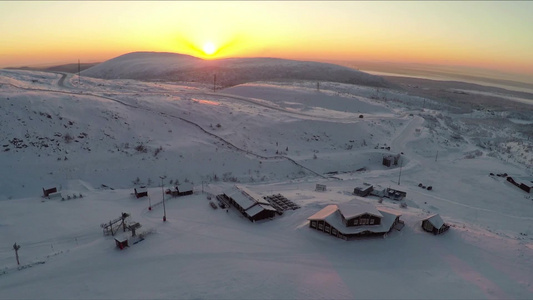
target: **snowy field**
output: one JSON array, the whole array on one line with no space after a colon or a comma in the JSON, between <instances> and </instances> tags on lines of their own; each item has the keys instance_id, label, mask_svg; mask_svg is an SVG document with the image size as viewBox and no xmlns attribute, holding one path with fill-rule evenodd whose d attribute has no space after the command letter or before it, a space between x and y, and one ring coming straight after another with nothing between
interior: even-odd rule
<instances>
[{"instance_id":1,"label":"snowy field","mask_svg":"<svg viewBox=\"0 0 533 300\"><path fill-rule=\"evenodd\" d=\"M0 299L394 299L533 299L533 196L493 174L505 173L516 178L533 178L533 105L500 98L514 103L508 111L476 108L463 112L451 101L436 101L397 90L338 83L312 81L252 82L212 92L210 85L81 77L77 75L31 71L0 70L0 237ZM406 227L382 237L344 241L309 228L307 218L329 204L362 201L401 212ZM211 209L207 196L224 192L237 183L263 196L280 193L302 207L269 220L252 223L236 210ZM131 214L131 220L141 223L145 240L119 251L112 237L103 235L100 225L118 217L123 212ZM359 198L352 195L353 188L365 183L407 191L406 208L387 198L381 204L376 197ZM194 184L194 195L167 199L165 209L168 220L163 222L161 175L165 189L180 181ZM439 237L421 230L421 219L437 212L452 228ZM388 168L381 164L383 155L402 153L401 165ZM57 187L65 200L41 198L43 188ZM149 198L134 198L133 188L148 185ZM19 244L20 267L17 267L13 243ZM314 191L317 183L328 186L325 192ZM418 187L419 183L434 187L431 191Z\"/></svg>"}]
</instances>

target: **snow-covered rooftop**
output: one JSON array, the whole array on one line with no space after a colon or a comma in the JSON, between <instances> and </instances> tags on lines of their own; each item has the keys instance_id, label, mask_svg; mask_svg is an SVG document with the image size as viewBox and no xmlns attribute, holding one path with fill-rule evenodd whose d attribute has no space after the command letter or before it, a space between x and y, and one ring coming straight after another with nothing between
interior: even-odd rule
<instances>
[{"instance_id":1,"label":"snow-covered rooftop","mask_svg":"<svg viewBox=\"0 0 533 300\"><path fill-rule=\"evenodd\" d=\"M245 211L245 212L249 217L253 217L259 213L265 210L274 211L275 213L276 209L269 205L256 203L256 204Z\"/></svg>"},{"instance_id":2,"label":"snow-covered rooftop","mask_svg":"<svg viewBox=\"0 0 533 300\"><path fill-rule=\"evenodd\" d=\"M246 210L256 204L256 202L247 196L242 193L242 191L237 188L232 188L231 190L226 192L225 194L230 197L245 210Z\"/></svg>"},{"instance_id":3,"label":"snow-covered rooftop","mask_svg":"<svg viewBox=\"0 0 533 300\"><path fill-rule=\"evenodd\" d=\"M390 229L395 219L401 215L400 213L387 209L378 209L371 205L365 202L360 202L364 205L359 206L350 204L349 205L343 204L332 204L325 207L307 219L310 220L317 220L326 221L340 232L344 234L355 234L367 231L378 233L388 232ZM378 215L381 219L381 223L377 225L353 226L347 227L342 221L341 211L339 208L342 206L351 213L349 206L355 212L357 212L356 208L361 207L367 214L370 209L373 215L380 214ZM374 210L372 210L364 204L368 204L374 208ZM361 214L357 214L356 216Z\"/></svg>"},{"instance_id":4,"label":"snow-covered rooftop","mask_svg":"<svg viewBox=\"0 0 533 300\"><path fill-rule=\"evenodd\" d=\"M139 187L135 188L136 192L139 193L147 192L148 191L146 187L144 186Z\"/></svg>"},{"instance_id":5,"label":"snow-covered rooftop","mask_svg":"<svg viewBox=\"0 0 533 300\"><path fill-rule=\"evenodd\" d=\"M183 192L187 191L191 191L193 190L193 186L192 183L188 182L185 182L178 184L177 189L178 187L178 191Z\"/></svg>"},{"instance_id":6,"label":"snow-covered rooftop","mask_svg":"<svg viewBox=\"0 0 533 300\"><path fill-rule=\"evenodd\" d=\"M237 189L241 190L241 192L245 195L246 195L252 199L256 201L255 202L264 204L269 205L270 203L261 196L255 192L254 192L247 188L241 185L235 185Z\"/></svg>"},{"instance_id":7,"label":"snow-covered rooftop","mask_svg":"<svg viewBox=\"0 0 533 300\"><path fill-rule=\"evenodd\" d=\"M439 229L445 224L443 220L442 219L439 214L434 214L423 220L428 220L435 228Z\"/></svg>"},{"instance_id":8,"label":"snow-covered rooftop","mask_svg":"<svg viewBox=\"0 0 533 300\"><path fill-rule=\"evenodd\" d=\"M384 212L382 214L381 223L377 225L352 226L346 227L342 221L340 213L338 211L328 216L325 220L330 224L330 225L334 227L340 232L344 234L356 234L361 233L367 231L375 233L383 233L388 232L391 228L397 215L391 214Z\"/></svg>"},{"instance_id":9,"label":"snow-covered rooftop","mask_svg":"<svg viewBox=\"0 0 533 300\"><path fill-rule=\"evenodd\" d=\"M329 216L338 210L338 209L337 205L333 204L329 205L328 205L321 210L316 213L308 218L308 220L324 220Z\"/></svg>"},{"instance_id":10,"label":"snow-covered rooftop","mask_svg":"<svg viewBox=\"0 0 533 300\"><path fill-rule=\"evenodd\" d=\"M345 219L350 219L364 214L368 214L382 218L383 216L374 205L363 201L357 201L352 201L348 203L343 203L338 205L339 210Z\"/></svg>"}]
</instances>

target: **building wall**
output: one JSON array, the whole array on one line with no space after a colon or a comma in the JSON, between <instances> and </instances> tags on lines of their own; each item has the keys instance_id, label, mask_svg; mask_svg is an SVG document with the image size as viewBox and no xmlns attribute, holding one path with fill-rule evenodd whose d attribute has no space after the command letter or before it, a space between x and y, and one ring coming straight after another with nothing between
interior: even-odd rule
<instances>
[{"instance_id":1,"label":"building wall","mask_svg":"<svg viewBox=\"0 0 533 300\"><path fill-rule=\"evenodd\" d=\"M275 212L267 210L264 210L254 216L249 218L252 221L257 221L269 218L273 218L275 216Z\"/></svg>"},{"instance_id":2,"label":"building wall","mask_svg":"<svg viewBox=\"0 0 533 300\"><path fill-rule=\"evenodd\" d=\"M434 227L428 220L424 220L422 223L422 227L425 231L432 232L436 229Z\"/></svg>"},{"instance_id":3,"label":"building wall","mask_svg":"<svg viewBox=\"0 0 533 300\"><path fill-rule=\"evenodd\" d=\"M347 240L347 237L341 234L335 227L331 226L328 222L324 221L319 221L311 220L309 223L309 227L316 230L321 231L330 235L343 239Z\"/></svg>"},{"instance_id":4,"label":"building wall","mask_svg":"<svg viewBox=\"0 0 533 300\"><path fill-rule=\"evenodd\" d=\"M379 225L381 222L381 218L372 215L366 214L365 214L352 219L348 219L345 221L346 226L358 226L375 225Z\"/></svg>"}]
</instances>

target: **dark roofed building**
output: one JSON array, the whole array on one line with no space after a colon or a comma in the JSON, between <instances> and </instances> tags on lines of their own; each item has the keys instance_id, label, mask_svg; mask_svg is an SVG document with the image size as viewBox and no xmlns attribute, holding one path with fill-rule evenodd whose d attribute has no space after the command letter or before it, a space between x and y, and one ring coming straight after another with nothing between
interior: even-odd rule
<instances>
[{"instance_id":1,"label":"dark roofed building","mask_svg":"<svg viewBox=\"0 0 533 300\"><path fill-rule=\"evenodd\" d=\"M268 201L264 199L259 195L242 186L235 186L234 188L224 194L232 205L236 207L240 212L252 222L260 220L274 217L277 211L274 207L272 207Z\"/></svg>"},{"instance_id":2,"label":"dark roofed building","mask_svg":"<svg viewBox=\"0 0 533 300\"><path fill-rule=\"evenodd\" d=\"M47 189L45 189L43 187L43 193L44 197L48 197L50 194L55 193L57 192L57 188L55 187Z\"/></svg>"},{"instance_id":3,"label":"dark roofed building","mask_svg":"<svg viewBox=\"0 0 533 300\"><path fill-rule=\"evenodd\" d=\"M533 190L533 177L516 177L514 178L510 176L509 176L505 179L509 182L526 192L529 193Z\"/></svg>"}]
</instances>

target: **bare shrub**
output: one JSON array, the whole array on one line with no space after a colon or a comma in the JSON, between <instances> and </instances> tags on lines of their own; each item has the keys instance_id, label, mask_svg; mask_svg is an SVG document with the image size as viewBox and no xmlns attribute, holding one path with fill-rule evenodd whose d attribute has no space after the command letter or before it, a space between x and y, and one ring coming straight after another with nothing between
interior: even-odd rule
<instances>
[{"instance_id":1,"label":"bare shrub","mask_svg":"<svg viewBox=\"0 0 533 300\"><path fill-rule=\"evenodd\" d=\"M154 157L155 157L163 150L162 146L159 147L154 150Z\"/></svg>"},{"instance_id":2,"label":"bare shrub","mask_svg":"<svg viewBox=\"0 0 533 300\"><path fill-rule=\"evenodd\" d=\"M71 133L66 133L63 137L64 140L67 144L73 141L74 139L75 138L71 135L69 134Z\"/></svg>"},{"instance_id":3,"label":"bare shrub","mask_svg":"<svg viewBox=\"0 0 533 300\"><path fill-rule=\"evenodd\" d=\"M141 143L134 148L134 149L139 152L143 153L147 153L148 149L147 148L144 144Z\"/></svg>"}]
</instances>

